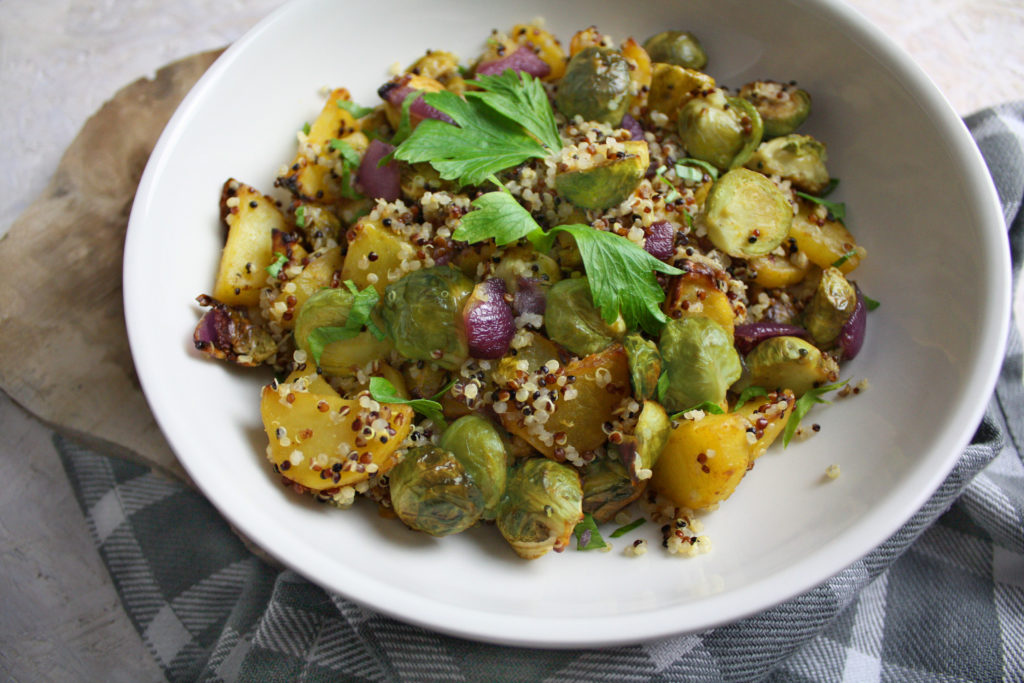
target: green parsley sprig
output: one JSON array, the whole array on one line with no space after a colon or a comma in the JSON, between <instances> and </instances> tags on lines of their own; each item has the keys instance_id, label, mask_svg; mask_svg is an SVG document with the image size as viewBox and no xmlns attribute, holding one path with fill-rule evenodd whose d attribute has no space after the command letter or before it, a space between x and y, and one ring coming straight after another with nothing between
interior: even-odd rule
<instances>
[{"instance_id":1,"label":"green parsley sprig","mask_svg":"<svg viewBox=\"0 0 1024 683\"><path fill-rule=\"evenodd\" d=\"M315 363L319 365L321 356L325 347L331 343L355 337L365 328L378 340L382 340L386 337L383 332L372 319L372 312L379 299L376 289L370 286L360 292L352 280L347 280L343 283L353 295L353 301L344 326L326 326L314 328L307 337L308 350L313 357Z\"/></svg>"},{"instance_id":2,"label":"green parsley sprig","mask_svg":"<svg viewBox=\"0 0 1024 683\"><path fill-rule=\"evenodd\" d=\"M409 405L414 411L429 419L442 430L447 429L447 424L444 418L442 405L436 400L450 388L450 384L432 399L407 399L400 396L395 386L388 380L382 377L371 377L369 383L370 394L373 399L379 402Z\"/></svg>"},{"instance_id":3,"label":"green parsley sprig","mask_svg":"<svg viewBox=\"0 0 1024 683\"><path fill-rule=\"evenodd\" d=\"M849 382L848 379L841 382L820 386L809 390L796 400L793 411L788 420L783 432L783 447L788 446L796 432L801 421L815 404L828 404L832 402L820 398L824 394L841 388Z\"/></svg>"}]
</instances>

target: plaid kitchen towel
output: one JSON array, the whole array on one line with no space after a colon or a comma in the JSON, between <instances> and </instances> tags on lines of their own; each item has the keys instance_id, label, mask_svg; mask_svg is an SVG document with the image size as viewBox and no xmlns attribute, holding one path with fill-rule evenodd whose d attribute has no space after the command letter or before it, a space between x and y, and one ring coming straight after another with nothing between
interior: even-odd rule
<instances>
[{"instance_id":1,"label":"plaid kitchen towel","mask_svg":"<svg viewBox=\"0 0 1024 683\"><path fill-rule=\"evenodd\" d=\"M710 631L627 647L561 651L527 650L464 641L398 622L325 592L292 572L271 567L249 552L202 495L136 464L93 452L57 435L55 443L96 542L133 624L169 680L318 681L684 680L873 681L883 680L1024 681L1024 395L1020 320L1015 320L1004 368L986 417L948 478L922 509L880 547L815 589L760 614ZM966 120L993 174L1010 231L1016 284L1024 261L1024 102L983 111Z\"/></svg>"}]
</instances>

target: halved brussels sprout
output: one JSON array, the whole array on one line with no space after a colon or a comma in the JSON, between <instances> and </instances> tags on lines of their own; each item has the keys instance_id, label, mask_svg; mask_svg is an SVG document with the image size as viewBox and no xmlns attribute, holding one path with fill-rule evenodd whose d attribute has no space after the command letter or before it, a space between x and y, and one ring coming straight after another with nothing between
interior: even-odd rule
<instances>
[{"instance_id":1,"label":"halved brussels sprout","mask_svg":"<svg viewBox=\"0 0 1024 683\"><path fill-rule=\"evenodd\" d=\"M467 474L476 483L483 495L483 519L493 519L506 484L509 461L508 453L501 434L495 425L488 420L475 415L466 415L453 422L443 433L437 446L448 451L461 463Z\"/></svg>"},{"instance_id":2,"label":"halved brussels sprout","mask_svg":"<svg viewBox=\"0 0 1024 683\"><path fill-rule=\"evenodd\" d=\"M535 559L553 549L558 553L567 547L574 528L583 519L582 502L583 495L579 475L574 468L544 458L532 458L512 470L500 503L496 520L499 531L521 558Z\"/></svg>"},{"instance_id":3,"label":"halved brussels sprout","mask_svg":"<svg viewBox=\"0 0 1024 683\"><path fill-rule=\"evenodd\" d=\"M662 367L662 360L656 344L638 334L630 334L625 337L623 344L627 354L631 380L634 396L641 400L652 398L655 394Z\"/></svg>"},{"instance_id":4,"label":"halved brussels sprout","mask_svg":"<svg viewBox=\"0 0 1024 683\"><path fill-rule=\"evenodd\" d=\"M659 339L659 347L668 377L668 385L661 397L661 402L669 412L676 412L690 409L706 401L718 404L725 400L727 389L740 377L742 370L740 360L730 336L721 325L709 318L700 315L678 319L670 319L663 329Z\"/></svg>"},{"instance_id":5,"label":"halved brussels sprout","mask_svg":"<svg viewBox=\"0 0 1024 683\"><path fill-rule=\"evenodd\" d=\"M677 121L679 110L690 100L701 92L713 89L715 85L714 79L705 73L673 64L657 63L653 66L652 80L648 97L648 111L658 111L665 115L673 122Z\"/></svg>"},{"instance_id":6,"label":"halved brussels sprout","mask_svg":"<svg viewBox=\"0 0 1024 683\"><path fill-rule=\"evenodd\" d=\"M745 358L745 363L748 373L743 382L743 386L760 386L769 390L782 389L790 389L798 397L814 387L836 381L839 369L837 363L830 357L821 353L819 349L805 340L791 336L779 336L767 339L756 346Z\"/></svg>"},{"instance_id":7,"label":"halved brussels sprout","mask_svg":"<svg viewBox=\"0 0 1024 683\"><path fill-rule=\"evenodd\" d=\"M809 115L811 108L811 97L808 93L792 84L785 84L772 81L756 81L744 85L738 95L753 104L762 118L765 138L777 137L791 133L799 127Z\"/></svg>"},{"instance_id":8,"label":"halved brussels sprout","mask_svg":"<svg viewBox=\"0 0 1024 683\"><path fill-rule=\"evenodd\" d=\"M603 159L596 165L577 170L570 169L555 175L555 188L559 197L579 207L589 209L605 209L618 205L630 196L644 177L649 165L649 151L646 141L629 141L622 143L625 149L624 156L610 159Z\"/></svg>"},{"instance_id":9,"label":"halved brussels sprout","mask_svg":"<svg viewBox=\"0 0 1024 683\"><path fill-rule=\"evenodd\" d=\"M656 401L644 401L633 435L625 435L621 443L609 445L609 452L616 452L627 469L631 480L637 483L650 478L652 470L667 442L671 426L671 423L664 407Z\"/></svg>"},{"instance_id":10,"label":"halved brussels sprout","mask_svg":"<svg viewBox=\"0 0 1024 683\"><path fill-rule=\"evenodd\" d=\"M839 336L843 327L852 314L856 305L857 297L854 286L846 279L838 268L830 267L823 271L815 293L802 313L802 322L816 343L824 348L831 346Z\"/></svg>"},{"instance_id":11,"label":"halved brussels sprout","mask_svg":"<svg viewBox=\"0 0 1024 683\"><path fill-rule=\"evenodd\" d=\"M647 39L643 45L653 62L672 64L691 69L703 69L707 63L707 55L699 40L691 33L686 31L670 30L656 34Z\"/></svg>"},{"instance_id":12,"label":"halved brussels sprout","mask_svg":"<svg viewBox=\"0 0 1024 683\"><path fill-rule=\"evenodd\" d=\"M558 88L555 100L556 108L569 119L577 115L586 120L618 125L626 112L630 99L630 71L628 61L618 52L609 48L593 46L580 51L569 62Z\"/></svg>"},{"instance_id":13,"label":"halved brussels sprout","mask_svg":"<svg viewBox=\"0 0 1024 683\"><path fill-rule=\"evenodd\" d=\"M485 494L453 453L432 445L426 445L410 449L401 461L389 471L391 501L395 513L410 528L436 536L458 533L470 527L480 519L485 509Z\"/></svg>"},{"instance_id":14,"label":"halved brussels sprout","mask_svg":"<svg viewBox=\"0 0 1024 683\"><path fill-rule=\"evenodd\" d=\"M538 280L553 284L561 279L561 270L557 262L552 257L529 246L512 245L500 253L500 260L491 270L492 275L503 280L509 292L514 292L519 288L521 278Z\"/></svg>"},{"instance_id":15,"label":"halved brussels sprout","mask_svg":"<svg viewBox=\"0 0 1024 683\"><path fill-rule=\"evenodd\" d=\"M774 183L762 174L745 168L736 168L721 176L714 184L706 199L703 212L700 217L714 246L732 257L745 258L766 254L778 247L787 236L793 221L793 211L788 200Z\"/></svg>"},{"instance_id":16,"label":"halved brussels sprout","mask_svg":"<svg viewBox=\"0 0 1024 683\"><path fill-rule=\"evenodd\" d=\"M580 357L601 351L625 333L625 324L621 316L610 325L604 321L598 308L594 305L587 278L573 278L560 281L550 289L544 317L545 329L549 338Z\"/></svg>"},{"instance_id":17,"label":"halved brussels sprout","mask_svg":"<svg viewBox=\"0 0 1024 683\"><path fill-rule=\"evenodd\" d=\"M299 310L294 329L294 338L299 348L310 353L309 339L314 330L325 327L345 327L355 296L346 288L321 289L307 299ZM393 348L389 340L379 340L370 333L364 330L350 338L332 342L323 346L318 365L326 374L337 376L352 376L360 368L375 360L385 358Z\"/></svg>"},{"instance_id":18,"label":"halved brussels sprout","mask_svg":"<svg viewBox=\"0 0 1024 683\"><path fill-rule=\"evenodd\" d=\"M723 90L716 88L702 92L684 105L678 116L678 133L689 155L712 164L721 170L742 166L747 161L762 139L763 125L760 116L752 104L742 98L727 96Z\"/></svg>"},{"instance_id":19,"label":"halved brussels sprout","mask_svg":"<svg viewBox=\"0 0 1024 683\"><path fill-rule=\"evenodd\" d=\"M790 182L798 188L812 194L820 194L830 183L830 176L825 164L827 157L825 145L814 138L806 135L790 134L770 140L761 144L746 163L746 167L767 175L777 175Z\"/></svg>"},{"instance_id":20,"label":"halved brussels sprout","mask_svg":"<svg viewBox=\"0 0 1024 683\"><path fill-rule=\"evenodd\" d=\"M448 266L437 266L411 272L387 287L383 297L381 315L397 351L406 358L430 361L446 369L456 369L470 356L463 321L462 310L474 287L473 281L457 270Z\"/></svg>"},{"instance_id":21,"label":"halved brussels sprout","mask_svg":"<svg viewBox=\"0 0 1024 683\"><path fill-rule=\"evenodd\" d=\"M588 464L581 472L583 500L582 505L583 511L592 515L597 524L611 521L617 512L638 498L646 488L646 483L634 483L619 459L614 457L601 457Z\"/></svg>"}]
</instances>

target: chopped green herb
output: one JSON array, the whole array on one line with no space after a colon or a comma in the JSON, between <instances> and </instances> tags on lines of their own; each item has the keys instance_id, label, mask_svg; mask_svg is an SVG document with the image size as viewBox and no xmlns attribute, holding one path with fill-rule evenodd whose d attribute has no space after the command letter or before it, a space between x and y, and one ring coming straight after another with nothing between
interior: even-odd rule
<instances>
[{"instance_id":1,"label":"chopped green herb","mask_svg":"<svg viewBox=\"0 0 1024 683\"><path fill-rule=\"evenodd\" d=\"M742 391L737 399L733 411L737 410L748 401L754 398L768 395L767 389L759 386L749 386Z\"/></svg>"},{"instance_id":2,"label":"chopped green herb","mask_svg":"<svg viewBox=\"0 0 1024 683\"><path fill-rule=\"evenodd\" d=\"M329 148L340 153L342 161L342 172L341 177L342 185L341 192L344 197L351 199L356 199L361 198L361 195L355 191L351 184L351 177L353 172L358 169L361 159L359 153L348 143L340 139L331 139L329 143Z\"/></svg>"},{"instance_id":3,"label":"chopped green herb","mask_svg":"<svg viewBox=\"0 0 1024 683\"><path fill-rule=\"evenodd\" d=\"M618 538L641 526L647 521L642 517L616 529L610 533L610 538Z\"/></svg>"},{"instance_id":4,"label":"chopped green herb","mask_svg":"<svg viewBox=\"0 0 1024 683\"><path fill-rule=\"evenodd\" d=\"M832 263L832 266L838 268L844 264L852 257L857 255L857 251L855 249L851 249L851 250L842 255L842 256Z\"/></svg>"},{"instance_id":5,"label":"chopped green herb","mask_svg":"<svg viewBox=\"0 0 1024 683\"><path fill-rule=\"evenodd\" d=\"M302 129L303 134L308 136L311 130L311 126L309 122L305 122Z\"/></svg>"},{"instance_id":6,"label":"chopped green herb","mask_svg":"<svg viewBox=\"0 0 1024 683\"><path fill-rule=\"evenodd\" d=\"M351 280L346 280L344 284L354 296L353 301L344 326L324 326L313 329L307 337L307 344L314 361L318 366L324 348L331 343L355 337L365 328L378 340L383 340L386 336L372 320L372 312L379 299L376 289L370 286L360 292L356 286Z\"/></svg>"},{"instance_id":7,"label":"chopped green herb","mask_svg":"<svg viewBox=\"0 0 1024 683\"><path fill-rule=\"evenodd\" d=\"M607 543L603 539L593 518L589 513L586 513L582 521L577 524L573 532L577 540L577 550L586 550L599 549L607 547Z\"/></svg>"},{"instance_id":8,"label":"chopped green herb","mask_svg":"<svg viewBox=\"0 0 1024 683\"><path fill-rule=\"evenodd\" d=\"M878 301L873 299L862 292L859 294L863 301L866 308L870 311L876 310L882 304Z\"/></svg>"},{"instance_id":9,"label":"chopped green herb","mask_svg":"<svg viewBox=\"0 0 1024 683\"><path fill-rule=\"evenodd\" d=\"M279 252L274 252L274 261L266 267L267 272L273 277L277 277L284 265L288 263L289 260L287 256Z\"/></svg>"},{"instance_id":10,"label":"chopped green herb","mask_svg":"<svg viewBox=\"0 0 1024 683\"><path fill-rule=\"evenodd\" d=\"M295 223L297 227L302 228L306 227L305 212L305 206L298 206L295 211Z\"/></svg>"},{"instance_id":11,"label":"chopped green herb","mask_svg":"<svg viewBox=\"0 0 1024 683\"><path fill-rule=\"evenodd\" d=\"M373 112L373 108L364 107L350 100L338 99L336 102L337 106L345 110L357 119L365 117Z\"/></svg>"},{"instance_id":12,"label":"chopped green herb","mask_svg":"<svg viewBox=\"0 0 1024 683\"><path fill-rule=\"evenodd\" d=\"M507 192L496 191L483 194L470 203L476 209L464 215L459 226L452 235L454 239L474 244L492 238L499 247L509 244L531 235L539 236L544 234L542 229L527 210Z\"/></svg>"},{"instance_id":13,"label":"chopped green herb","mask_svg":"<svg viewBox=\"0 0 1024 683\"><path fill-rule=\"evenodd\" d=\"M398 395L396 387L389 381L382 377L371 377L369 383L370 396L378 402L408 405L414 410L430 420L442 430L446 428L447 424L444 418L441 404L431 399L406 399Z\"/></svg>"},{"instance_id":14,"label":"chopped green herb","mask_svg":"<svg viewBox=\"0 0 1024 683\"><path fill-rule=\"evenodd\" d=\"M845 204L841 202L832 202L827 200L822 197L812 195L796 190L795 194L813 203L819 204L825 207L834 219L841 222L845 220Z\"/></svg>"},{"instance_id":15,"label":"chopped green herb","mask_svg":"<svg viewBox=\"0 0 1024 683\"><path fill-rule=\"evenodd\" d=\"M676 162L676 173L682 178L685 171L681 171L679 167L687 168L687 167L699 169L703 172L700 176L694 178L693 182L702 182L704 173L713 180L717 179L719 173L717 168L711 164L703 160L694 158L686 158Z\"/></svg>"},{"instance_id":16,"label":"chopped green herb","mask_svg":"<svg viewBox=\"0 0 1024 683\"><path fill-rule=\"evenodd\" d=\"M662 165L656 169L655 176L672 189L664 196L664 200L667 204L673 202L681 196L677 189L671 181L664 176L666 170L666 166Z\"/></svg>"},{"instance_id":17,"label":"chopped green herb","mask_svg":"<svg viewBox=\"0 0 1024 683\"><path fill-rule=\"evenodd\" d=\"M418 91L411 91L404 99L401 108L399 125L396 129L391 141L392 145L398 146L409 137L412 132L410 113L410 109L413 103L422 96L422 92ZM381 160L380 166L392 157L393 153Z\"/></svg>"},{"instance_id":18,"label":"chopped green herb","mask_svg":"<svg viewBox=\"0 0 1024 683\"><path fill-rule=\"evenodd\" d=\"M820 398L823 394L840 388L846 385L849 380L810 389L797 400L783 432L783 446L787 446L798 429L800 422L815 404L827 404L831 402Z\"/></svg>"},{"instance_id":19,"label":"chopped green herb","mask_svg":"<svg viewBox=\"0 0 1024 683\"><path fill-rule=\"evenodd\" d=\"M819 196L822 197L828 196L838 185L840 181L838 178L830 178L829 182L825 188L820 192Z\"/></svg>"},{"instance_id":20,"label":"chopped green herb","mask_svg":"<svg viewBox=\"0 0 1024 683\"><path fill-rule=\"evenodd\" d=\"M725 414L725 411L717 404L711 401L704 401L687 410L684 410L670 416L670 420L677 420L683 417L686 413L697 410L712 414Z\"/></svg>"},{"instance_id":21,"label":"chopped green herb","mask_svg":"<svg viewBox=\"0 0 1024 683\"><path fill-rule=\"evenodd\" d=\"M659 402L664 403L665 395L669 387L669 378L667 372L663 372L659 377L656 386L656 394Z\"/></svg>"}]
</instances>

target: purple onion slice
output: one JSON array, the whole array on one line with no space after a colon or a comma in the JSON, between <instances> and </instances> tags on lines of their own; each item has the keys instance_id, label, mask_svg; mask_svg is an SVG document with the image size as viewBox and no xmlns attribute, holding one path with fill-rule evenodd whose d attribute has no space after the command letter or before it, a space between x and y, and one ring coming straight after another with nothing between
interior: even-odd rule
<instances>
[{"instance_id":1,"label":"purple onion slice","mask_svg":"<svg viewBox=\"0 0 1024 683\"><path fill-rule=\"evenodd\" d=\"M528 46L521 46L515 51L499 59L479 64L476 69L476 74L493 75L499 75L508 69L519 72L525 72L537 78L543 78L550 74L550 66L545 62Z\"/></svg>"},{"instance_id":2,"label":"purple onion slice","mask_svg":"<svg viewBox=\"0 0 1024 683\"><path fill-rule=\"evenodd\" d=\"M378 139L373 139L369 144L360 163L356 176L356 183L361 189L364 194L372 198L380 198L390 202L395 201L400 196L400 173L398 164L393 160L382 166L378 165L379 161L394 151L395 147Z\"/></svg>"},{"instance_id":3,"label":"purple onion slice","mask_svg":"<svg viewBox=\"0 0 1024 683\"><path fill-rule=\"evenodd\" d=\"M492 359L500 358L507 353L516 331L513 309L505 300L506 288L503 280L499 278L490 278L476 285L463 311L464 321L470 355L475 358Z\"/></svg>"},{"instance_id":4,"label":"purple onion slice","mask_svg":"<svg viewBox=\"0 0 1024 683\"><path fill-rule=\"evenodd\" d=\"M546 309L546 297L545 286L540 283L544 282L537 278L519 277L517 281L517 288L514 294L513 309L518 314L532 314L543 315Z\"/></svg>"},{"instance_id":5,"label":"purple onion slice","mask_svg":"<svg viewBox=\"0 0 1024 683\"><path fill-rule=\"evenodd\" d=\"M667 261L673 257L674 251L675 229L669 221L659 221L652 224L646 237L644 245L644 249L653 256L662 261Z\"/></svg>"},{"instance_id":6,"label":"purple onion slice","mask_svg":"<svg viewBox=\"0 0 1024 683\"><path fill-rule=\"evenodd\" d=\"M409 94L416 90L407 84L408 78L403 78L397 81L392 81L381 87L378 91L379 96L393 106L400 109L403 105L404 101ZM421 119L434 119L454 124L454 120L446 114L428 104L421 95L410 106L410 117Z\"/></svg>"},{"instance_id":7,"label":"purple onion slice","mask_svg":"<svg viewBox=\"0 0 1024 683\"><path fill-rule=\"evenodd\" d=\"M631 140L636 141L644 140L644 131L639 122L627 113L623 118L620 124L620 127L630 132Z\"/></svg>"},{"instance_id":8,"label":"purple onion slice","mask_svg":"<svg viewBox=\"0 0 1024 683\"><path fill-rule=\"evenodd\" d=\"M763 321L738 325L734 328L734 342L737 349L741 354L747 354L756 346L763 341L770 338L780 336L793 336L808 339L810 335L804 328L789 324L769 321Z\"/></svg>"},{"instance_id":9,"label":"purple onion slice","mask_svg":"<svg viewBox=\"0 0 1024 683\"><path fill-rule=\"evenodd\" d=\"M853 311L847 321L843 326L837 339L837 344L841 351L843 360L851 360L858 354L863 344L866 332L867 312L862 293L855 284L856 303Z\"/></svg>"}]
</instances>

